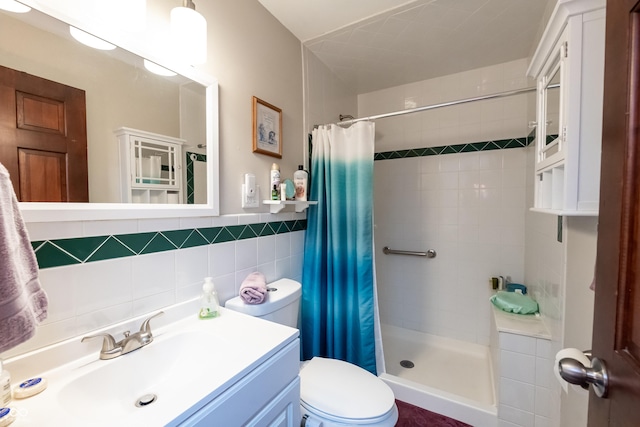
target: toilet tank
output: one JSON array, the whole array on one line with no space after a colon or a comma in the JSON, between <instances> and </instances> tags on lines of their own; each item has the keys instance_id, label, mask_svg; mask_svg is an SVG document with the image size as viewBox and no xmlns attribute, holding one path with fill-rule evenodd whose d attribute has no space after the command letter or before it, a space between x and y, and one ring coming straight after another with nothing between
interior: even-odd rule
<instances>
[{"instance_id":1,"label":"toilet tank","mask_svg":"<svg viewBox=\"0 0 640 427\"><path fill-rule=\"evenodd\" d=\"M301 283L287 278L277 280L267 285L268 289L267 297L263 303L259 304L246 304L238 295L225 303L225 308L288 326L298 328L298 319L301 294Z\"/></svg>"}]
</instances>

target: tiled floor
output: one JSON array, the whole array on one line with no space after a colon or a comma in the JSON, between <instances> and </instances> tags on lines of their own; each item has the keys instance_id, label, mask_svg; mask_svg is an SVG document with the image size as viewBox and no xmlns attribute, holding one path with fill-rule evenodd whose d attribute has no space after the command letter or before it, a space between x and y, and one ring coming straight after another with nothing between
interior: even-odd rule
<instances>
[{"instance_id":1,"label":"tiled floor","mask_svg":"<svg viewBox=\"0 0 640 427\"><path fill-rule=\"evenodd\" d=\"M396 423L396 427L412 427L417 426L440 427L472 427L467 424L423 409L401 401L396 400L399 412L398 422Z\"/></svg>"}]
</instances>

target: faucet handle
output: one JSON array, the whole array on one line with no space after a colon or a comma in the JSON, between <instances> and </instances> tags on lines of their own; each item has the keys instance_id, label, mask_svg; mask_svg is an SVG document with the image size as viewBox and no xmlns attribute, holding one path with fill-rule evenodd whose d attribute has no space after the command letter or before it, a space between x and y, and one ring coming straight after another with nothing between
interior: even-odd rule
<instances>
[{"instance_id":1,"label":"faucet handle","mask_svg":"<svg viewBox=\"0 0 640 427\"><path fill-rule=\"evenodd\" d=\"M113 350L116 346L116 342L114 338L111 334L105 333L101 333L103 334L98 334L90 336L86 336L82 338L81 342L84 342L86 340L101 337L103 337L103 342L102 346L101 353L105 353Z\"/></svg>"},{"instance_id":2,"label":"faucet handle","mask_svg":"<svg viewBox=\"0 0 640 427\"><path fill-rule=\"evenodd\" d=\"M145 320L143 322L140 328L140 333L143 333L151 335L150 320L154 318L164 314L164 312L163 311L159 311L159 312L151 316Z\"/></svg>"}]
</instances>

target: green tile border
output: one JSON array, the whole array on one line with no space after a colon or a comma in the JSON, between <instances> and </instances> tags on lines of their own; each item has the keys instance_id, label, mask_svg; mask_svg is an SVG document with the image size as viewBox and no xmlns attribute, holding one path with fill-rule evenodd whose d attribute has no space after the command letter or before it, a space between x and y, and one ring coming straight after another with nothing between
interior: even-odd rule
<instances>
[{"instance_id":1,"label":"green tile border","mask_svg":"<svg viewBox=\"0 0 640 427\"><path fill-rule=\"evenodd\" d=\"M535 139L535 130L525 137L476 142L471 143L419 148L381 152L375 153L374 157L374 161L383 160L440 155L493 150L503 149L520 148L528 146Z\"/></svg>"},{"instance_id":2,"label":"green tile border","mask_svg":"<svg viewBox=\"0 0 640 427\"><path fill-rule=\"evenodd\" d=\"M304 230L307 228L307 219L237 225L163 231L86 237L82 238L56 239L31 242L40 269L87 263L106 260L195 247L261 237Z\"/></svg>"},{"instance_id":3,"label":"green tile border","mask_svg":"<svg viewBox=\"0 0 640 427\"><path fill-rule=\"evenodd\" d=\"M195 155L195 161L199 161L206 162L206 155L202 154L185 151L186 159L186 178L187 204L194 204L194 160L191 155Z\"/></svg>"}]
</instances>

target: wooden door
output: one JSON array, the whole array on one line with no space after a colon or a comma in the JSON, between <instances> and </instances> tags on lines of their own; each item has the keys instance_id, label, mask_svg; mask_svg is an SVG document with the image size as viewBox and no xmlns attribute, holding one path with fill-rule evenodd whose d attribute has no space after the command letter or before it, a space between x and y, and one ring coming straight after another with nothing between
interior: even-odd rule
<instances>
[{"instance_id":1,"label":"wooden door","mask_svg":"<svg viewBox=\"0 0 640 427\"><path fill-rule=\"evenodd\" d=\"M606 363L610 378L609 395L605 398L598 398L591 390L589 402L589 427L618 426L640 426L640 121L640 0L608 0L607 6L604 105L601 182L595 305L593 336L593 354Z\"/></svg>"},{"instance_id":2,"label":"wooden door","mask_svg":"<svg viewBox=\"0 0 640 427\"><path fill-rule=\"evenodd\" d=\"M35 202L39 201L56 202L88 202L87 140L85 91L8 68L0 66L0 162L8 169L18 200Z\"/></svg>"}]
</instances>

